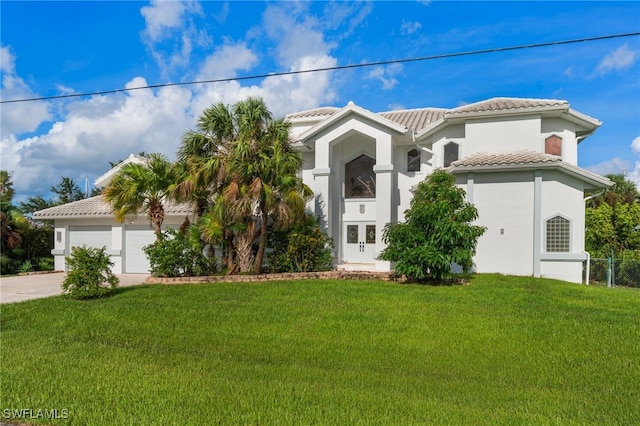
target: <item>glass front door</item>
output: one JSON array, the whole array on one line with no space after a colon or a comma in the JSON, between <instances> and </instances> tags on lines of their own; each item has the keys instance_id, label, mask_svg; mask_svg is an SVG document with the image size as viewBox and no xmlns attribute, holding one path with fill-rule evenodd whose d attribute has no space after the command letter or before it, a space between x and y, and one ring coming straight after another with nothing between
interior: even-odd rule
<instances>
[{"instance_id":1,"label":"glass front door","mask_svg":"<svg viewBox=\"0 0 640 426\"><path fill-rule=\"evenodd\" d=\"M373 263L375 260L374 256L376 237L376 225L372 222L344 222L343 239L344 244L343 261L346 263Z\"/></svg>"}]
</instances>

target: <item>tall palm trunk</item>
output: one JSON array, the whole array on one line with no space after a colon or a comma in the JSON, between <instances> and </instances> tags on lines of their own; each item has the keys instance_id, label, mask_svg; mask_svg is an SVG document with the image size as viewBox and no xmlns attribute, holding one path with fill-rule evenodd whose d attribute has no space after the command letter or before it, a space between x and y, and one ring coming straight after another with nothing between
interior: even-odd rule
<instances>
[{"instance_id":1,"label":"tall palm trunk","mask_svg":"<svg viewBox=\"0 0 640 426\"><path fill-rule=\"evenodd\" d=\"M255 223L251 221L244 232L238 234L235 246L236 255L239 269L240 269L240 273L246 273L251 271L254 259L252 245L254 237L255 227Z\"/></svg>"},{"instance_id":2,"label":"tall palm trunk","mask_svg":"<svg viewBox=\"0 0 640 426\"><path fill-rule=\"evenodd\" d=\"M265 253L267 237L267 228L268 214L267 210L263 207L261 207L261 213L262 219L260 231L259 242L258 250L255 258L254 269L254 274L260 274L262 266L264 254Z\"/></svg>"}]
</instances>

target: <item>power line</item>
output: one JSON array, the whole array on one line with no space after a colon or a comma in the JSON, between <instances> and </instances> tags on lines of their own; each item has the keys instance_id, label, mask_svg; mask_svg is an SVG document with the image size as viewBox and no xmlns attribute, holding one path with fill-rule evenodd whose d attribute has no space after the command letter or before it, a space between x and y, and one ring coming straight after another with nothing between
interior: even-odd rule
<instances>
[{"instance_id":1,"label":"power line","mask_svg":"<svg viewBox=\"0 0 640 426\"><path fill-rule=\"evenodd\" d=\"M119 93L145 89L151 89L175 86L182 86L248 80L279 76L296 75L301 74L359 68L441 59L485 54L527 49L573 44L635 36L639 36L640 32L609 35L567 40L538 43L460 52L410 58L381 61L302 70L270 73L218 79L168 83L158 84L127 88L72 94L68 94L42 97L8 100L0 100L0 104L38 101Z\"/></svg>"}]
</instances>

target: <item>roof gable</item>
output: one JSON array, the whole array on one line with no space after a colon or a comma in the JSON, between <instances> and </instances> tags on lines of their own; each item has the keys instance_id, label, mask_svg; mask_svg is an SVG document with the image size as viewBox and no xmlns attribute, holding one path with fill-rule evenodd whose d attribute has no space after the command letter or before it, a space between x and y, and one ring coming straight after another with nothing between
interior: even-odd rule
<instances>
[{"instance_id":1,"label":"roof gable","mask_svg":"<svg viewBox=\"0 0 640 426\"><path fill-rule=\"evenodd\" d=\"M330 127L341 120L351 115L354 115L379 124L397 133L402 134L406 133L407 128L391 120L356 105L352 102L349 102L347 106L332 114L327 118L323 120L319 123L302 133L299 138L302 141L311 137Z\"/></svg>"}]
</instances>

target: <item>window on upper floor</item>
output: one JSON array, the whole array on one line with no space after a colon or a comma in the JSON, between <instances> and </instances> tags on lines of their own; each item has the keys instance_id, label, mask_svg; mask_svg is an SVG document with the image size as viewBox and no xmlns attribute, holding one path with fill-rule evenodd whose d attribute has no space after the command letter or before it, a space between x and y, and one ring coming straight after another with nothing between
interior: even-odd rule
<instances>
[{"instance_id":1,"label":"window on upper floor","mask_svg":"<svg viewBox=\"0 0 640 426\"><path fill-rule=\"evenodd\" d=\"M459 159L459 147L457 143L453 142L448 142L444 147L443 167L450 167L451 163Z\"/></svg>"},{"instance_id":2,"label":"window on upper floor","mask_svg":"<svg viewBox=\"0 0 640 426\"><path fill-rule=\"evenodd\" d=\"M562 156L562 138L556 135L551 135L545 139L545 153L551 155Z\"/></svg>"},{"instance_id":3,"label":"window on upper floor","mask_svg":"<svg viewBox=\"0 0 640 426\"><path fill-rule=\"evenodd\" d=\"M560 215L556 215L546 221L546 252L570 252L570 221Z\"/></svg>"},{"instance_id":4,"label":"window on upper floor","mask_svg":"<svg viewBox=\"0 0 640 426\"><path fill-rule=\"evenodd\" d=\"M375 198L376 194L376 176L373 168L376 160L364 154L345 164L345 198Z\"/></svg>"},{"instance_id":5,"label":"window on upper floor","mask_svg":"<svg viewBox=\"0 0 640 426\"><path fill-rule=\"evenodd\" d=\"M419 172L421 168L421 158L420 151L414 148L407 152L407 172Z\"/></svg>"}]
</instances>

